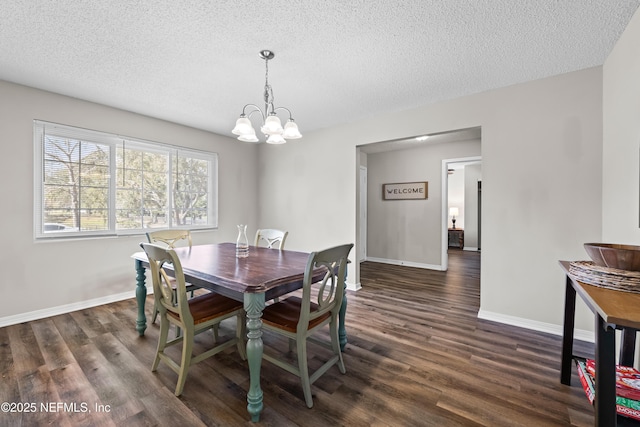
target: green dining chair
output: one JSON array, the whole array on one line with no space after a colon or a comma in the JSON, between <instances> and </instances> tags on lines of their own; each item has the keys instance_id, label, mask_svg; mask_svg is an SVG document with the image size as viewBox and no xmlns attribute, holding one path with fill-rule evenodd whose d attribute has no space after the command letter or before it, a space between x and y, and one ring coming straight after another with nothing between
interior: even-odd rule
<instances>
[{"instance_id":1,"label":"green dining chair","mask_svg":"<svg viewBox=\"0 0 640 427\"><path fill-rule=\"evenodd\" d=\"M187 293L183 269L180 260L173 249L150 243L140 243L149 261L154 291L154 297L159 310L160 322L160 330L157 350L152 366L152 371L156 371L161 360L179 375L174 393L177 397L182 393L190 366L216 354L236 344L242 360L246 359L245 346L243 337L245 332L243 303L215 293L209 293L189 299ZM235 316L237 320L235 337L220 343L214 339L214 346L206 351L195 356L193 354L194 336L219 325L221 321ZM182 342L181 362L177 363L165 352L166 348ZM168 342L169 324L173 324L184 332L178 337ZM168 264L172 265L175 280L171 280L164 267Z\"/></svg>"},{"instance_id":2,"label":"green dining chair","mask_svg":"<svg viewBox=\"0 0 640 427\"><path fill-rule=\"evenodd\" d=\"M288 235L288 231L284 231L276 229L258 229L255 237L254 246L264 246L268 248L273 249L284 250L285 241ZM274 298L273 301L278 302L280 298Z\"/></svg>"},{"instance_id":3,"label":"green dining chair","mask_svg":"<svg viewBox=\"0 0 640 427\"><path fill-rule=\"evenodd\" d=\"M255 239L254 246L259 246L263 245L267 247L267 248L284 249L285 242L288 235L288 231L283 231L276 229L258 229L256 233Z\"/></svg>"},{"instance_id":4,"label":"green dining chair","mask_svg":"<svg viewBox=\"0 0 640 427\"><path fill-rule=\"evenodd\" d=\"M151 232L147 232L146 235L149 243L163 243L168 248L175 248L176 245L185 242L188 244L188 248L192 246L192 240L190 231L182 229L168 229L166 230L159 230ZM187 290L193 298L194 295L194 291L199 288L191 284L186 283ZM151 323L155 324L158 314L158 308L154 303L152 320ZM175 284L171 283L174 287Z\"/></svg>"},{"instance_id":5,"label":"green dining chair","mask_svg":"<svg viewBox=\"0 0 640 427\"><path fill-rule=\"evenodd\" d=\"M297 353L297 366L263 351L263 358L293 374L300 377L306 405L311 408L313 404L311 385L332 366L337 364L340 372L344 374L346 370L341 352L338 333L338 316L343 299L348 255L354 244L346 244L310 254L307 263L303 280L302 297L293 296L265 307L262 318L263 330L280 334L295 342ZM307 358L307 339L328 348L332 351L332 356L310 375ZM326 325L329 329L330 343L313 335ZM321 281L313 282L313 273L316 268L326 268L326 273ZM316 296L313 302L312 295Z\"/></svg>"}]
</instances>

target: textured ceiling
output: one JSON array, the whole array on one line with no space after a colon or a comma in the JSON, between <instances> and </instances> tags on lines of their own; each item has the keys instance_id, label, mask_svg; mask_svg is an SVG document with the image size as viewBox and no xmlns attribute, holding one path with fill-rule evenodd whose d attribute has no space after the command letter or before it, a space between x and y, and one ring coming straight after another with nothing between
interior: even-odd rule
<instances>
[{"instance_id":1,"label":"textured ceiling","mask_svg":"<svg viewBox=\"0 0 640 427\"><path fill-rule=\"evenodd\" d=\"M232 136L230 130L245 103L262 104L265 64L256 54L263 49L272 49L277 55L269 64L269 78L277 105L290 108L303 133L391 111L398 111L530 80L601 65L640 4L640 0L534 0L518 2L511 0L352 0L348 1L258 0L250 1L142 0L10 0L0 4L0 79L6 80Z\"/></svg>"}]
</instances>

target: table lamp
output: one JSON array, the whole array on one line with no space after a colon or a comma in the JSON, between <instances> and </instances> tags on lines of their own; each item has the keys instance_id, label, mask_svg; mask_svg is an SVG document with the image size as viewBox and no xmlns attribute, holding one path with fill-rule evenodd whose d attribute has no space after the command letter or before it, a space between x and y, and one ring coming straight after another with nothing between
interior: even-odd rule
<instances>
[{"instance_id":1,"label":"table lamp","mask_svg":"<svg viewBox=\"0 0 640 427\"><path fill-rule=\"evenodd\" d=\"M456 228L455 224L456 220L455 216L459 215L459 211L457 207L450 207L449 209L449 213L452 217L452 228L454 229Z\"/></svg>"}]
</instances>

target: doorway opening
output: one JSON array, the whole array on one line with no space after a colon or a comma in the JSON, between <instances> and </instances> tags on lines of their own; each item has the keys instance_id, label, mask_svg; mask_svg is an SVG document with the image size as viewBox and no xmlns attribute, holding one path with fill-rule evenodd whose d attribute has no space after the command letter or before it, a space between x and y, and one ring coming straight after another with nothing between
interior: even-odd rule
<instances>
[{"instance_id":1,"label":"doorway opening","mask_svg":"<svg viewBox=\"0 0 640 427\"><path fill-rule=\"evenodd\" d=\"M446 166L444 175L440 177L442 160L480 160L481 127L468 128L357 145L356 150L356 214L355 235L356 245L354 269L352 277L358 285L360 278L360 261L366 261L410 266L434 270L446 270L448 265L447 254L447 225ZM381 198L381 186L386 183L417 182L429 182L429 195L423 202L411 201L386 201ZM458 159L451 155L465 153L479 157ZM401 152L406 151L416 153L412 156ZM374 234L368 234L368 230L375 230Z\"/></svg>"},{"instance_id":2,"label":"doorway opening","mask_svg":"<svg viewBox=\"0 0 640 427\"><path fill-rule=\"evenodd\" d=\"M457 250L478 251L480 247L481 211L481 202L479 188L482 179L481 156L462 158L446 159L442 160L442 206L443 210L442 241L442 269L447 271L449 250Z\"/></svg>"}]
</instances>

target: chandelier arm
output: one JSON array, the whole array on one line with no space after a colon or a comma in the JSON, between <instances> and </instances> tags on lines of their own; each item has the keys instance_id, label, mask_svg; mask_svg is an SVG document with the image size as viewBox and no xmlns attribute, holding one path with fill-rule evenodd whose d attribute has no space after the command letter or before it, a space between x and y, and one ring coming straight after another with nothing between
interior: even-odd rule
<instances>
[{"instance_id":1,"label":"chandelier arm","mask_svg":"<svg viewBox=\"0 0 640 427\"><path fill-rule=\"evenodd\" d=\"M258 112L261 114L263 122L264 122L265 118L265 114L257 105L253 104L248 104L243 107L242 114L244 116L250 117L254 112ZM249 107L253 107L254 109L248 113L248 116L245 110Z\"/></svg>"},{"instance_id":2,"label":"chandelier arm","mask_svg":"<svg viewBox=\"0 0 640 427\"><path fill-rule=\"evenodd\" d=\"M292 114L290 110L288 108L284 107L277 107L273 109L273 111L274 113L279 110L283 110L287 111L289 115L289 119L292 120L293 120Z\"/></svg>"}]
</instances>

